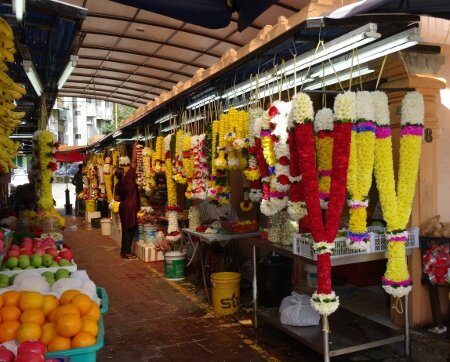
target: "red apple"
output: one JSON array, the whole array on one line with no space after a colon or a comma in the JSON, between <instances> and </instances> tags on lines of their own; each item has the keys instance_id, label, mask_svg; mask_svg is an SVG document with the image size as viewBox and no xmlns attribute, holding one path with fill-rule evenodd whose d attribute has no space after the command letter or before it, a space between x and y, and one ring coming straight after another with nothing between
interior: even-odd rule
<instances>
[{"instance_id":1,"label":"red apple","mask_svg":"<svg viewBox=\"0 0 450 362\"><path fill-rule=\"evenodd\" d=\"M36 353L28 352L21 352L23 353L19 353L14 361L15 362L45 362L45 360L44 355Z\"/></svg>"},{"instance_id":2,"label":"red apple","mask_svg":"<svg viewBox=\"0 0 450 362\"><path fill-rule=\"evenodd\" d=\"M0 346L0 361L5 362L13 362L15 357L14 353L5 347L4 346Z\"/></svg>"},{"instance_id":3,"label":"red apple","mask_svg":"<svg viewBox=\"0 0 450 362\"><path fill-rule=\"evenodd\" d=\"M33 253L32 249L25 248L21 248L20 251L20 255L26 255L30 256L34 254Z\"/></svg>"},{"instance_id":4,"label":"red apple","mask_svg":"<svg viewBox=\"0 0 450 362\"><path fill-rule=\"evenodd\" d=\"M37 248L34 248L34 254L38 254L42 256L43 255L45 254L45 249L44 249L41 247Z\"/></svg>"},{"instance_id":5,"label":"red apple","mask_svg":"<svg viewBox=\"0 0 450 362\"><path fill-rule=\"evenodd\" d=\"M64 248L61 252L60 250L59 256L62 258L64 258L68 260L73 260L73 252L69 249L64 250Z\"/></svg>"},{"instance_id":6,"label":"red apple","mask_svg":"<svg viewBox=\"0 0 450 362\"><path fill-rule=\"evenodd\" d=\"M22 245L21 249L24 249L33 250L33 246L30 244L25 244L23 245Z\"/></svg>"},{"instance_id":7,"label":"red apple","mask_svg":"<svg viewBox=\"0 0 450 362\"><path fill-rule=\"evenodd\" d=\"M44 241L50 244L54 244L55 242L55 240L53 238L49 237L48 237L44 239Z\"/></svg>"},{"instance_id":8,"label":"red apple","mask_svg":"<svg viewBox=\"0 0 450 362\"><path fill-rule=\"evenodd\" d=\"M33 239L29 237L25 237L22 239L22 243L29 242L33 242Z\"/></svg>"},{"instance_id":9,"label":"red apple","mask_svg":"<svg viewBox=\"0 0 450 362\"><path fill-rule=\"evenodd\" d=\"M45 249L45 253L48 254L52 255L52 256L54 259L57 255L57 250L53 248L49 247Z\"/></svg>"},{"instance_id":10,"label":"red apple","mask_svg":"<svg viewBox=\"0 0 450 362\"><path fill-rule=\"evenodd\" d=\"M0 239L3 240L4 238L4 233L1 229L0 231Z\"/></svg>"},{"instance_id":11,"label":"red apple","mask_svg":"<svg viewBox=\"0 0 450 362\"><path fill-rule=\"evenodd\" d=\"M54 261L57 263L59 263L62 258L63 257L58 256L54 258Z\"/></svg>"},{"instance_id":12,"label":"red apple","mask_svg":"<svg viewBox=\"0 0 450 362\"><path fill-rule=\"evenodd\" d=\"M20 344L18 348L18 354L25 353L35 353L39 354L44 355L46 351L46 347L44 343L39 340L29 340Z\"/></svg>"},{"instance_id":13,"label":"red apple","mask_svg":"<svg viewBox=\"0 0 450 362\"><path fill-rule=\"evenodd\" d=\"M18 250L21 248L19 246L14 244L15 245L11 245L10 248L10 250Z\"/></svg>"},{"instance_id":14,"label":"red apple","mask_svg":"<svg viewBox=\"0 0 450 362\"><path fill-rule=\"evenodd\" d=\"M18 257L20 255L20 251L17 249L12 249L7 252L7 256L8 258L11 257Z\"/></svg>"}]
</instances>

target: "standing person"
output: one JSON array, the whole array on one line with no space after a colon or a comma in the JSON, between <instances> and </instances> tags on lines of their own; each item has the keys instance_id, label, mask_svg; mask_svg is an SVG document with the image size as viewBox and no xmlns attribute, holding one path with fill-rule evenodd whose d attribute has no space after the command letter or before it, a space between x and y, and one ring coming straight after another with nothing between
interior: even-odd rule
<instances>
[{"instance_id":1,"label":"standing person","mask_svg":"<svg viewBox=\"0 0 450 362\"><path fill-rule=\"evenodd\" d=\"M78 170L73 177L72 182L72 183L75 187L76 198L75 199L75 215L78 216L79 214L80 205L81 201L78 196L83 190L83 178L82 169L83 165L79 164L78 166Z\"/></svg>"},{"instance_id":2,"label":"standing person","mask_svg":"<svg viewBox=\"0 0 450 362\"><path fill-rule=\"evenodd\" d=\"M128 159L128 164L124 163L123 167L116 175L118 182L115 188L114 197L116 201L120 201L119 212L122 229L121 252L121 257L127 259L131 259L135 258L131 250L134 236L138 229L137 214L140 209L140 201L138 187L136 181L136 167L137 163L136 154L136 148L137 142L133 146L131 165L127 156L125 159Z\"/></svg>"}]
</instances>

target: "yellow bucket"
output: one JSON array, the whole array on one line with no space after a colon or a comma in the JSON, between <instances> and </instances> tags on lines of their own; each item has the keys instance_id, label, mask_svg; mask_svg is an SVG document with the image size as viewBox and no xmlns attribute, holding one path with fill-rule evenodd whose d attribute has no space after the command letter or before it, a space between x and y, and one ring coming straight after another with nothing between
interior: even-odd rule
<instances>
[{"instance_id":1,"label":"yellow bucket","mask_svg":"<svg viewBox=\"0 0 450 362\"><path fill-rule=\"evenodd\" d=\"M220 272L211 274L212 296L212 303L214 312L219 315L228 315L236 313L239 311L240 294L240 273L230 272Z\"/></svg>"},{"instance_id":2,"label":"yellow bucket","mask_svg":"<svg viewBox=\"0 0 450 362\"><path fill-rule=\"evenodd\" d=\"M86 200L85 203L85 208L86 212L95 212L96 210L95 200Z\"/></svg>"}]
</instances>

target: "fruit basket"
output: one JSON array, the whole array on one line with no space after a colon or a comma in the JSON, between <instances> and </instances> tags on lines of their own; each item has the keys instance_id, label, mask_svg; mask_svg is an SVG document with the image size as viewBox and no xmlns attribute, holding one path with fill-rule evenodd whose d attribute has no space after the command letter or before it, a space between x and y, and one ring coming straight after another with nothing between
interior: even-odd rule
<instances>
[{"instance_id":1,"label":"fruit basket","mask_svg":"<svg viewBox=\"0 0 450 362\"><path fill-rule=\"evenodd\" d=\"M97 359L97 353L104 345L104 340L105 332L104 328L103 317L100 317L99 322L99 332L97 336L97 341L95 345L88 347L57 351L57 352L46 353L45 358L48 359L55 359L60 358L69 357L71 362L95 362Z\"/></svg>"},{"instance_id":2,"label":"fruit basket","mask_svg":"<svg viewBox=\"0 0 450 362\"><path fill-rule=\"evenodd\" d=\"M249 222L243 221L245 222L238 222L233 224L231 228L232 232L236 234L249 233L258 231L258 225L256 222L252 222L248 221Z\"/></svg>"},{"instance_id":3,"label":"fruit basket","mask_svg":"<svg viewBox=\"0 0 450 362\"><path fill-rule=\"evenodd\" d=\"M109 306L109 298L107 294L106 289L102 287L98 287L96 288L97 292L97 296L101 299L101 305L100 310L101 314L105 314L108 310Z\"/></svg>"}]
</instances>

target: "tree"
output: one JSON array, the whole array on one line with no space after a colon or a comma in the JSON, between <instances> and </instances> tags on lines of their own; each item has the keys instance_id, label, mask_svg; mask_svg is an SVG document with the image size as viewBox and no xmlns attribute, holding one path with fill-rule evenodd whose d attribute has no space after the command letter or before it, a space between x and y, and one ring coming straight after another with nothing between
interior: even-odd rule
<instances>
[{"instance_id":1,"label":"tree","mask_svg":"<svg viewBox=\"0 0 450 362\"><path fill-rule=\"evenodd\" d=\"M120 124L121 121L127 118L133 114L136 110L134 107L127 106L120 104L114 104L114 120L106 124L102 129L102 134L108 134L116 130ZM117 113L117 128L116 125L116 111Z\"/></svg>"}]
</instances>

